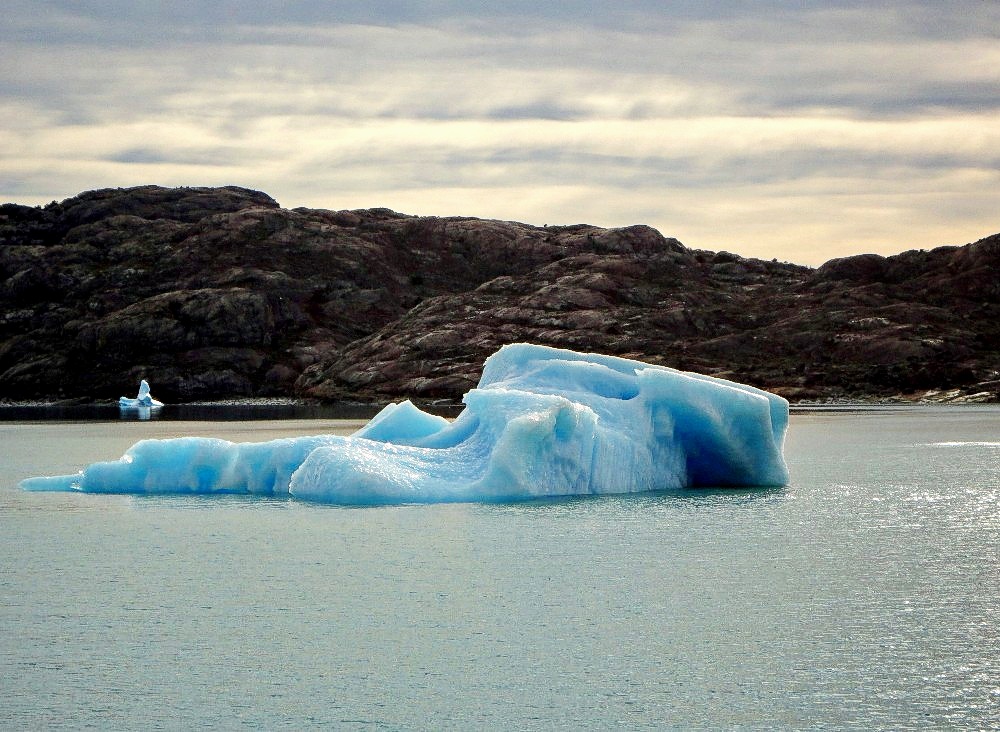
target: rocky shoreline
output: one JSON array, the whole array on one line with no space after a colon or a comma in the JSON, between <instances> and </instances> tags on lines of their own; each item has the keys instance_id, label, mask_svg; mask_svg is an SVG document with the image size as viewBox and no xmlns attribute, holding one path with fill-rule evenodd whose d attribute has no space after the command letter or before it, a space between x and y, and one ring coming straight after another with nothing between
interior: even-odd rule
<instances>
[{"instance_id":1,"label":"rocky shoreline","mask_svg":"<svg viewBox=\"0 0 1000 732\"><path fill-rule=\"evenodd\" d=\"M863 255L830 261L818 268L692 249L648 227L542 226L460 217L415 217L383 209L348 211L285 209L264 193L240 188L140 188L95 190L45 207L0 205L0 401L111 401L146 377L165 403L270 399L379 404L408 397L423 403L455 403L477 382L483 359L505 343L524 341L622 356L728 378L777 392L795 404L852 403L975 403L1000 401L1000 234L969 244L889 256Z\"/></svg>"},{"instance_id":2,"label":"rocky shoreline","mask_svg":"<svg viewBox=\"0 0 1000 732\"><path fill-rule=\"evenodd\" d=\"M821 400L803 400L790 402L790 409L835 408L909 407L934 406L956 406L990 404L1000 404L991 392L982 392L978 394L965 394L959 389L940 391L934 390L920 397L875 397L850 399L833 397ZM319 406L332 403L310 398L278 397L243 398L179 402L166 405L172 407L248 408L267 407L304 407ZM97 401L84 397L53 400L0 400L0 408L34 408L38 409L72 407L99 408L116 407L117 401ZM459 410L464 407L461 401L439 399L427 402L418 399L414 401L422 407L445 410ZM340 406L377 411L387 405L390 401L369 402L349 401L334 402ZM397 401L407 398L401 395Z\"/></svg>"}]
</instances>

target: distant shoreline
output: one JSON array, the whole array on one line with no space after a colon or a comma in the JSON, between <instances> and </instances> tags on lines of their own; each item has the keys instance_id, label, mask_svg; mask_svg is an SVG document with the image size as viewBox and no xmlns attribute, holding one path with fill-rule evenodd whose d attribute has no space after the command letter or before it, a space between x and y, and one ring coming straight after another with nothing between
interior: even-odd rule
<instances>
[{"instance_id":1,"label":"distant shoreline","mask_svg":"<svg viewBox=\"0 0 1000 732\"><path fill-rule=\"evenodd\" d=\"M408 397L418 404L453 405L478 382L484 360L507 344L524 343L613 356L758 386L798 404L948 402L1000 402L1000 303L996 273L1000 268L1000 233L971 242L885 256L866 254L831 260L817 268L690 248L644 224L606 228L586 224L542 226L464 216L415 216L382 209L286 209L266 193L233 186L165 188L153 185L91 191L38 209L6 203L0 215L3 260L0 275L0 398L60 406L128 393L144 378L152 379L152 393L167 404L217 403L230 394L234 405L379 404Z\"/></svg>"},{"instance_id":2,"label":"distant shoreline","mask_svg":"<svg viewBox=\"0 0 1000 732\"><path fill-rule=\"evenodd\" d=\"M237 398L212 401L202 400L167 404L162 409L221 409L294 408L323 410L368 411L374 414L390 403L396 403L405 399L391 400L383 402L322 402L306 399L264 397L260 398ZM1000 402L984 399L966 398L948 399L919 398L915 399L872 398L868 399L831 398L823 400L789 401L790 410L835 409L895 407L1000 405ZM0 400L0 410L23 409L59 409L102 410L118 409L117 402L79 399L60 400ZM422 409L433 411L450 411L464 408L463 403L442 401L431 403L413 401Z\"/></svg>"}]
</instances>

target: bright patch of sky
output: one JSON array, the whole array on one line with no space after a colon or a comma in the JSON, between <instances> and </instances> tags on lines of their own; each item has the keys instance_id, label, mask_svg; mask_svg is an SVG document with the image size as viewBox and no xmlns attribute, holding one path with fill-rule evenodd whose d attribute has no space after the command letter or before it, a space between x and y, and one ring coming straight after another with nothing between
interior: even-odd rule
<instances>
[{"instance_id":1,"label":"bright patch of sky","mask_svg":"<svg viewBox=\"0 0 1000 732\"><path fill-rule=\"evenodd\" d=\"M1000 2L682 2L603 0L561 3L379 2L48 2L12 0L0 31L0 200L39 205L93 188L138 185L241 185L266 191L284 205L339 209L384 206L419 215L467 215L542 223L649 224L691 246L816 265L834 256L961 244L1000 231Z\"/></svg>"}]
</instances>

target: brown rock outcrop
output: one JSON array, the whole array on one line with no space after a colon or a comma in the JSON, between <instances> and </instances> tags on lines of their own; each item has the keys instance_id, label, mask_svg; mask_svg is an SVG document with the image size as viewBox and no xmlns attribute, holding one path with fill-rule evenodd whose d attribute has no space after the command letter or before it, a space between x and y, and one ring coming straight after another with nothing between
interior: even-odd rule
<instances>
[{"instance_id":1,"label":"brown rock outcrop","mask_svg":"<svg viewBox=\"0 0 1000 732\"><path fill-rule=\"evenodd\" d=\"M40 208L0 205L0 399L114 398L142 375L154 380L157 396L169 401L242 396L286 396L377 401L409 397L454 400L476 383L483 358L506 342L525 341L622 355L742 380L798 398L918 398L928 390L996 399L1000 356L1000 234L972 244L884 257L869 255L833 260L817 269L690 249L644 225L607 230L592 226L538 227L513 222L408 216L383 209L348 211L283 209L266 194L234 187L175 189L147 187L95 191Z\"/></svg>"}]
</instances>

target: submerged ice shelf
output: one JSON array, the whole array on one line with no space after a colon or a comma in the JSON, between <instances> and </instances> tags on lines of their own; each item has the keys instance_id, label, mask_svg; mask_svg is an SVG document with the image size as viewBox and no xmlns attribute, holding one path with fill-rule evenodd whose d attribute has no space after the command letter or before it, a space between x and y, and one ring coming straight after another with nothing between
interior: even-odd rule
<instances>
[{"instance_id":1,"label":"submerged ice shelf","mask_svg":"<svg viewBox=\"0 0 1000 732\"><path fill-rule=\"evenodd\" d=\"M389 405L352 436L319 435L257 443L233 443L220 439L197 437L139 441L117 461L95 463L72 475L26 479L21 484L25 490L72 490L97 493L173 494L177 493L289 495L302 499L339 504L362 505L420 502L517 500L546 496L623 493L691 487L784 485L789 477L781 452L788 419L788 403L780 397L746 385L626 359L525 344L507 345L487 359L479 385L464 396L465 409L453 422L423 412L408 401Z\"/></svg>"}]
</instances>

